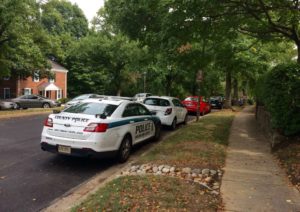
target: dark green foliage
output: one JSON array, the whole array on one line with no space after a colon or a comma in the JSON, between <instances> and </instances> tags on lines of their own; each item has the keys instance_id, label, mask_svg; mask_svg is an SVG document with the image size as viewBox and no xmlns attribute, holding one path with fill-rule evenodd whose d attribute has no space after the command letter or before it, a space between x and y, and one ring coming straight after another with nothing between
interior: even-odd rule
<instances>
[{"instance_id":1,"label":"dark green foliage","mask_svg":"<svg viewBox=\"0 0 300 212\"><path fill-rule=\"evenodd\" d=\"M300 65L295 63L290 64L284 64L276 66L273 70L268 73L261 78L258 83L256 92L258 101L260 104L264 104L271 115L272 119L272 123L273 127L281 132L286 135L294 135L300 133Z\"/></svg>"}]
</instances>

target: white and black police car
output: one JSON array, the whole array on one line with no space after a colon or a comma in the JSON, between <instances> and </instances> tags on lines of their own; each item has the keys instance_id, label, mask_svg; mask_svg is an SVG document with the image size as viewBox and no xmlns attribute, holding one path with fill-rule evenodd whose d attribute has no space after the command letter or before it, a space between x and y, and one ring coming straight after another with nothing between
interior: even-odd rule
<instances>
[{"instance_id":1,"label":"white and black police car","mask_svg":"<svg viewBox=\"0 0 300 212\"><path fill-rule=\"evenodd\" d=\"M120 162L125 162L129 157L131 152L132 146L140 142L150 139L159 139L161 124L160 119L152 113L142 104L122 99L87 99L60 112L58 111L50 115L45 121L41 139L41 149L45 151L61 154L79 156L87 156L106 157L113 156L117 157Z\"/></svg>"}]
</instances>

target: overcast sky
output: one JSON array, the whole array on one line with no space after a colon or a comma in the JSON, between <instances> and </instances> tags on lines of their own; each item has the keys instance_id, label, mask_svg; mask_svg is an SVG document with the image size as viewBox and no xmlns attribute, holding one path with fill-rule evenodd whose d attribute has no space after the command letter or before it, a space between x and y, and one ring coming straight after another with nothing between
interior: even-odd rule
<instances>
[{"instance_id":1,"label":"overcast sky","mask_svg":"<svg viewBox=\"0 0 300 212\"><path fill-rule=\"evenodd\" d=\"M99 9L104 6L104 0L69 0L70 2L75 3L82 9L85 15L90 22L92 19L96 14Z\"/></svg>"}]
</instances>

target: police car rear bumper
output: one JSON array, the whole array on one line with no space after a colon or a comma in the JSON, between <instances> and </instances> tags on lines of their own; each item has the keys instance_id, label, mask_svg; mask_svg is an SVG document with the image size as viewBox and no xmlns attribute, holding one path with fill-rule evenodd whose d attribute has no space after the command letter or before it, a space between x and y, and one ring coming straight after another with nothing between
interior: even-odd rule
<instances>
[{"instance_id":1,"label":"police car rear bumper","mask_svg":"<svg viewBox=\"0 0 300 212\"><path fill-rule=\"evenodd\" d=\"M41 144L41 148L43 151L47 151L53 153L67 155L81 157L85 157L104 158L116 157L118 151L99 152L97 152L91 149L87 148L78 149L74 148L71 148L71 153L69 154L62 153L58 152L58 145L52 145L45 142L42 142Z\"/></svg>"}]
</instances>

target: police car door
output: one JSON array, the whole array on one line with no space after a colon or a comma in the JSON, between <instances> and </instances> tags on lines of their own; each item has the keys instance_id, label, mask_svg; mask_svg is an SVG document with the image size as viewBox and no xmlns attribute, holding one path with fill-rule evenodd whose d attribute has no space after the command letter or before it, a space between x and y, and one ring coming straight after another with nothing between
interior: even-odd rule
<instances>
[{"instance_id":1,"label":"police car door","mask_svg":"<svg viewBox=\"0 0 300 212\"><path fill-rule=\"evenodd\" d=\"M133 144L137 143L146 139L154 135L154 128L151 124L150 116L142 113L140 112L144 109L147 113L147 109L140 107L144 107L142 105L135 103L131 103L126 106L126 107L123 114L123 117L128 120L128 124L130 132L132 136L132 140Z\"/></svg>"}]
</instances>

